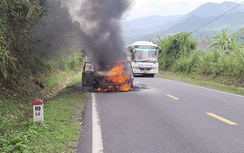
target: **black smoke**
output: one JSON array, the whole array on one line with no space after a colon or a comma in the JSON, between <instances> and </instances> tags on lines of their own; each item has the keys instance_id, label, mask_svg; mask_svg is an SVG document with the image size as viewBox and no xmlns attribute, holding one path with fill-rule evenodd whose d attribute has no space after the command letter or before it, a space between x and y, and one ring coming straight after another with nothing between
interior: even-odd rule
<instances>
[{"instance_id":1,"label":"black smoke","mask_svg":"<svg viewBox=\"0 0 244 153\"><path fill-rule=\"evenodd\" d=\"M79 14L82 31L83 31L81 35L82 39L82 43L88 57L93 63L97 64L102 67L108 65L114 64L118 60L126 60L127 52L125 48L125 44L121 35L122 31L120 22L124 13L128 10L133 2L130 0L87 0L82 3L80 11L79 9Z\"/></svg>"}]
</instances>

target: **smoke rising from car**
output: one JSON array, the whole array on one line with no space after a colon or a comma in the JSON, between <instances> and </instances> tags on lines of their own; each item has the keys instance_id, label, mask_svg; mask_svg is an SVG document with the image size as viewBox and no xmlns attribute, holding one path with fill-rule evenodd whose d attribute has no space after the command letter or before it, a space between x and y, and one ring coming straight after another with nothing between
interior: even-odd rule
<instances>
[{"instance_id":1,"label":"smoke rising from car","mask_svg":"<svg viewBox=\"0 0 244 153\"><path fill-rule=\"evenodd\" d=\"M120 21L123 15L130 7L134 2L130 0L87 0L82 3L81 7L78 14L80 23L81 23L82 35L81 33L83 47L84 47L86 54L92 62L102 67L116 63L117 60L126 60L127 52L125 48L125 44L121 35L122 31ZM110 63L111 61L116 62L114 63Z\"/></svg>"}]
</instances>

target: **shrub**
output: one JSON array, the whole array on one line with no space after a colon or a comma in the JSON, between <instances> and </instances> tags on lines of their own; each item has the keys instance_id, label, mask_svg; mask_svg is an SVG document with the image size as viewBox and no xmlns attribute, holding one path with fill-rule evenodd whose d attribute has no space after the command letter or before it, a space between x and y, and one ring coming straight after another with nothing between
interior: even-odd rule
<instances>
[{"instance_id":1,"label":"shrub","mask_svg":"<svg viewBox=\"0 0 244 153\"><path fill-rule=\"evenodd\" d=\"M191 52L191 51L196 49L197 43L190 38L191 33L186 32L182 32L173 36L169 36L162 39L159 37L158 37L159 39L156 43L161 46L162 50L162 51L159 56L159 60L160 64L159 65L161 69L165 69L165 70L171 67L179 58L183 57L187 57Z\"/></svg>"},{"instance_id":2,"label":"shrub","mask_svg":"<svg viewBox=\"0 0 244 153\"><path fill-rule=\"evenodd\" d=\"M199 64L199 57L201 53L199 53L201 52L197 50L193 52L187 57L185 56L180 57L175 63L172 67L172 70L175 72L180 72L189 73L196 72L197 67Z\"/></svg>"}]
</instances>

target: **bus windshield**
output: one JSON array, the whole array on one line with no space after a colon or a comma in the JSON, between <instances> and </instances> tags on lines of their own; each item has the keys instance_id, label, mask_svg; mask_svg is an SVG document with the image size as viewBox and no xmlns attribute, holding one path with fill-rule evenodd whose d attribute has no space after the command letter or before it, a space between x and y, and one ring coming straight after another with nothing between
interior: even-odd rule
<instances>
[{"instance_id":1,"label":"bus windshield","mask_svg":"<svg viewBox=\"0 0 244 153\"><path fill-rule=\"evenodd\" d=\"M135 48L138 49L157 49L157 47L156 46L144 45L136 45Z\"/></svg>"},{"instance_id":2,"label":"bus windshield","mask_svg":"<svg viewBox=\"0 0 244 153\"><path fill-rule=\"evenodd\" d=\"M133 53L132 54L132 61L137 62L157 62L158 58L158 53L156 49L137 49L139 48L135 49Z\"/></svg>"}]
</instances>

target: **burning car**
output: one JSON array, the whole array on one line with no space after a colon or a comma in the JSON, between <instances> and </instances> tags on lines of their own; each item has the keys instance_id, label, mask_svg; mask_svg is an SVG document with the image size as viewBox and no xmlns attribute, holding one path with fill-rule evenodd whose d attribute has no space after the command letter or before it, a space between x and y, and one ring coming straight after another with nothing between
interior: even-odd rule
<instances>
[{"instance_id":1,"label":"burning car","mask_svg":"<svg viewBox=\"0 0 244 153\"><path fill-rule=\"evenodd\" d=\"M130 63L122 60L123 61L117 61L115 65L111 68L108 65L104 67L99 66L95 66L93 63L89 62L85 62L83 69L82 76L82 85L83 87L87 87L91 91L128 91L132 89L133 85L133 78L134 80L133 74Z\"/></svg>"}]
</instances>

